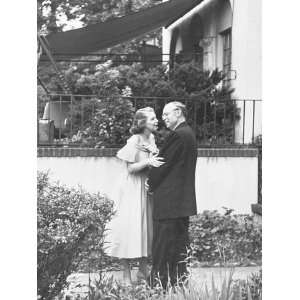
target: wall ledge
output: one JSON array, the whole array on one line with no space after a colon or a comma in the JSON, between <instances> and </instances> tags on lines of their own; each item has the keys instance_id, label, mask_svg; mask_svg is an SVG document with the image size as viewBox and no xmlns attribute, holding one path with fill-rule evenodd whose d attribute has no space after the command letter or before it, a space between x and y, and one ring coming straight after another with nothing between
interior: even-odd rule
<instances>
[{"instance_id":1,"label":"wall ledge","mask_svg":"<svg viewBox=\"0 0 300 300\"><path fill-rule=\"evenodd\" d=\"M64 147L60 148L54 147L37 147L37 156L40 157L112 157L116 155L118 148L76 148ZM239 148L235 147L229 148L198 148L198 157L258 157L258 148L241 147Z\"/></svg>"}]
</instances>

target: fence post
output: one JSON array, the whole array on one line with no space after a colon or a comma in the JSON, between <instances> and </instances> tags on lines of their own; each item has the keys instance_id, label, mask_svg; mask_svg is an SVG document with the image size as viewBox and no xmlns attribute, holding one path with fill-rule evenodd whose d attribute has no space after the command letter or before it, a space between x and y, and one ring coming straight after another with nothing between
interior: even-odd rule
<instances>
[{"instance_id":1,"label":"fence post","mask_svg":"<svg viewBox=\"0 0 300 300\"><path fill-rule=\"evenodd\" d=\"M246 101L244 99L243 101L243 133L242 134L243 138L242 141L244 142L242 142L244 146L245 131L245 105Z\"/></svg>"},{"instance_id":2,"label":"fence post","mask_svg":"<svg viewBox=\"0 0 300 300\"><path fill-rule=\"evenodd\" d=\"M252 100L253 113L252 128L252 143L254 143L254 136L255 122L254 123L255 117L255 102L256 101Z\"/></svg>"}]
</instances>

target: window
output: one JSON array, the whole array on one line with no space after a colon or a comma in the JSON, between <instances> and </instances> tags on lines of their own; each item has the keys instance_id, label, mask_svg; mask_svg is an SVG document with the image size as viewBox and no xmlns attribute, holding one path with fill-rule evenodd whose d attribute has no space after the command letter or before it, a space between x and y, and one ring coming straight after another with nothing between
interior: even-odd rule
<instances>
[{"instance_id":1,"label":"window","mask_svg":"<svg viewBox=\"0 0 300 300\"><path fill-rule=\"evenodd\" d=\"M231 29L229 29L220 34L222 35L223 50L223 72L225 76L223 83L225 85L230 85L230 78L231 64L232 44L232 40Z\"/></svg>"},{"instance_id":2,"label":"window","mask_svg":"<svg viewBox=\"0 0 300 300\"><path fill-rule=\"evenodd\" d=\"M199 43L200 46L203 50L203 68L204 70L208 70L212 69L213 65L212 58L212 44L214 40L215 37L205 37L201 39Z\"/></svg>"},{"instance_id":3,"label":"window","mask_svg":"<svg viewBox=\"0 0 300 300\"><path fill-rule=\"evenodd\" d=\"M204 51L203 53L203 48L201 47L197 44L195 44L193 48L193 55L196 62L198 62L202 69L203 71L203 57Z\"/></svg>"}]
</instances>

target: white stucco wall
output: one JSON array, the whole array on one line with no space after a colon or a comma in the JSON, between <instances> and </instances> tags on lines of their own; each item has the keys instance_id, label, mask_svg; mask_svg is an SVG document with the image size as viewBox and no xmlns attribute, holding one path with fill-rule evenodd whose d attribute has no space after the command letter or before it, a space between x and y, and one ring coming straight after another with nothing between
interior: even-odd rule
<instances>
[{"instance_id":1,"label":"white stucco wall","mask_svg":"<svg viewBox=\"0 0 300 300\"><path fill-rule=\"evenodd\" d=\"M172 30L171 30L164 28L162 30L162 53L167 55L163 55L162 59L165 61L169 60L169 58L168 54L170 53L170 46L171 40Z\"/></svg>"},{"instance_id":2,"label":"white stucco wall","mask_svg":"<svg viewBox=\"0 0 300 300\"><path fill-rule=\"evenodd\" d=\"M196 172L196 191L198 211L217 209L221 211L223 206L235 209L237 213L251 213L251 204L257 203L257 157L218 157L214 158L198 157ZM117 186L120 173L124 171L124 165L117 159L113 157L38 157L38 170L45 171L49 170L51 180L58 180L62 183L68 186L76 186L80 185L89 192L97 192L99 191L108 195L112 195Z\"/></svg>"},{"instance_id":3,"label":"white stucco wall","mask_svg":"<svg viewBox=\"0 0 300 300\"><path fill-rule=\"evenodd\" d=\"M262 100L262 94L261 33L261 0L204 0L203 2L179 19L168 28L163 30L163 53L169 52L169 42L171 38L172 30L176 27L180 28L181 34L186 34L187 30L181 30L187 28L194 15L198 14L201 18L203 26L202 30L204 37L211 37L211 44L205 49L208 53L204 60L204 67L209 70L217 68L222 70L223 66L223 49L221 32L232 26L232 64L231 69L236 73L236 79L231 81L232 87L234 88L233 99ZM252 137L253 107L252 103L248 103L246 107L244 127L244 143L251 142ZM254 119L255 119L254 136L261 134L262 130L262 103L256 103ZM243 102L237 102L238 105L241 110L241 119L236 125L236 142L242 142L243 136ZM189 41L186 38L181 40ZM235 74L232 72L231 77Z\"/></svg>"},{"instance_id":4,"label":"white stucco wall","mask_svg":"<svg viewBox=\"0 0 300 300\"><path fill-rule=\"evenodd\" d=\"M232 82L235 89L235 97L241 99L261 99L261 85L262 87L261 63L261 0L205 0L200 4L168 27L169 28L163 30L163 52L166 54L169 50L170 37L173 29L177 27L183 34L187 33L185 29L197 13L201 18L203 26L202 30L204 37L215 37L215 41L213 41L213 54L217 61L216 66L222 68L222 61L219 50L222 46L220 42L220 33L228 28L232 27L232 69L237 71L237 79Z\"/></svg>"},{"instance_id":5,"label":"white stucco wall","mask_svg":"<svg viewBox=\"0 0 300 300\"><path fill-rule=\"evenodd\" d=\"M209 210L222 210L222 207L234 208L236 212L245 213L250 213L250 205L257 202L257 174L258 170L256 157L218 157L210 158L204 157L198 157L196 169L196 189L197 205L198 211Z\"/></svg>"},{"instance_id":6,"label":"white stucco wall","mask_svg":"<svg viewBox=\"0 0 300 300\"><path fill-rule=\"evenodd\" d=\"M261 55L261 0L243 0L245 1L233 0L233 15L232 38L232 68L237 70L238 77L233 83L236 90L235 91L236 98L245 99L261 99L262 96L261 91L262 84Z\"/></svg>"},{"instance_id":7,"label":"white stucco wall","mask_svg":"<svg viewBox=\"0 0 300 300\"><path fill-rule=\"evenodd\" d=\"M262 99L262 82L261 31L261 0L245 0L243 1L233 0L233 15L232 38L232 69L237 71L237 78L232 83L233 87L235 90L233 97L237 99ZM247 117L245 120L245 141L251 141L252 119L252 107L248 106L246 112ZM262 119L261 103L257 103L255 110L255 135L261 134L262 130L261 125ZM237 124L236 131L237 142L242 140L242 133L243 119ZM240 107L242 110L242 103L240 103Z\"/></svg>"}]
</instances>

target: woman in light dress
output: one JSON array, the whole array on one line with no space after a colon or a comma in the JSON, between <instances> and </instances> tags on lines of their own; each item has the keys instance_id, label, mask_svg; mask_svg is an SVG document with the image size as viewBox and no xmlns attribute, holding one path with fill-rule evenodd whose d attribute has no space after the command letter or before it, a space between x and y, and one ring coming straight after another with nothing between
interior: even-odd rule
<instances>
[{"instance_id":1,"label":"woman in light dress","mask_svg":"<svg viewBox=\"0 0 300 300\"><path fill-rule=\"evenodd\" d=\"M116 184L114 198L116 213L112 220L108 225L107 242L107 254L111 256L120 258L123 269L123 278L125 284L131 284L130 258L139 258L139 269L137 275L138 279L147 278L147 257L151 254L152 234L152 218L151 203L147 196L145 185L149 168L154 167L159 167L164 163L162 158L157 156L158 152L153 133L157 128L158 122L154 111L151 107L147 107L136 111L131 131L132 135L127 141L126 145L118 151L117 156L123 163L125 170Z\"/></svg>"}]
</instances>

